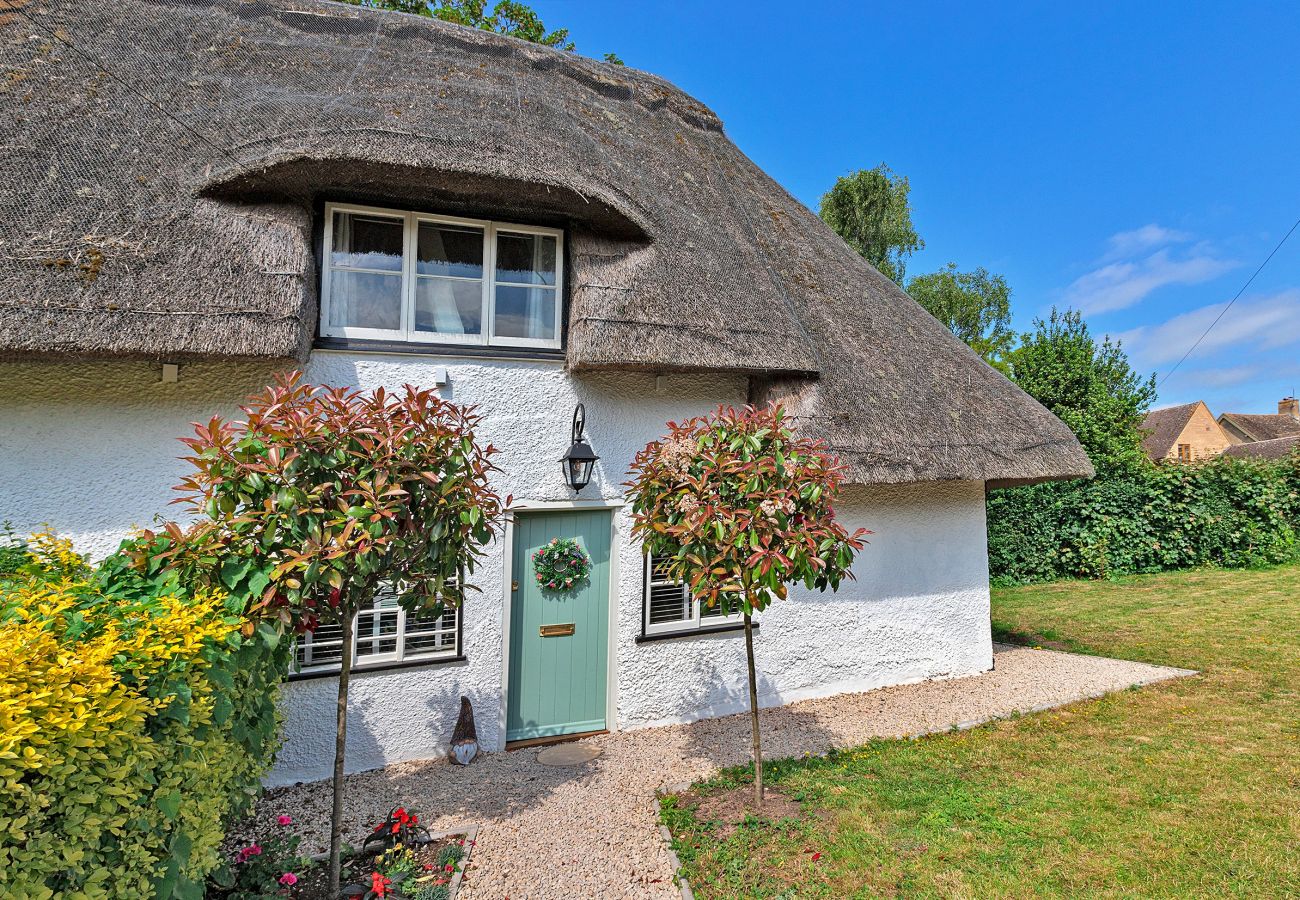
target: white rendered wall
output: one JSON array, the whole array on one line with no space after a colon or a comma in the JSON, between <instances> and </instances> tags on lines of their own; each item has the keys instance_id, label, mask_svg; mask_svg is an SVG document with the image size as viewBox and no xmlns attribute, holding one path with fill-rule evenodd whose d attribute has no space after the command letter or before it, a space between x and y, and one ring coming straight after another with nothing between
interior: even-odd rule
<instances>
[{"instance_id":1,"label":"white rendered wall","mask_svg":"<svg viewBox=\"0 0 1300 900\"><path fill-rule=\"evenodd\" d=\"M844 582L837 593L791 589L789 600L776 602L763 613L754 640L760 706L903 683L978 673L992 668L984 494L982 483L947 482L904 485L851 486L836 505L837 518L850 530L862 526L874 532L852 566L857 580ZM640 631L640 584L625 584L620 613L619 670L619 724L622 729L658 725L748 710L744 639L736 632L636 644L632 638ZM639 547L623 545L623 569L639 561Z\"/></svg>"},{"instance_id":2,"label":"white rendered wall","mask_svg":"<svg viewBox=\"0 0 1300 900\"><path fill-rule=\"evenodd\" d=\"M755 642L763 704L979 671L991 667L982 485L957 483L851 489L837 509L847 525L876 531L854 567L858 577L835 594L805 596L800 590L765 614ZM103 556L135 525L149 525L155 516L182 517L170 489L186 471L177 438L215 413L231 415L242 398L268 381L274 369L264 364L183 364L178 384L159 384L160 367L145 362L0 364L0 517L24 532L48 523L94 556ZM317 352L306 369L312 381L361 386L428 384L444 368L449 377L441 396L461 404L477 404L485 418L479 437L501 448L497 489L522 501L572 500L557 463L569 443L568 424L575 402L587 404L589 438L602 459L582 499L619 498L632 454L663 432L664 423L745 399L743 378L633 374L568 375L558 363ZM481 592L464 609L464 661L356 675L351 685L348 768L354 771L443 752L463 693L474 703L480 743L489 748L501 746L504 550L498 543L474 577ZM745 706L743 643L738 634L638 643L642 600L640 550L630 539L627 512L616 512L620 577L615 654L618 728L636 727L738 711ZM285 687L285 743L269 782L278 784L327 777L332 762L334 679L295 680Z\"/></svg>"}]
</instances>

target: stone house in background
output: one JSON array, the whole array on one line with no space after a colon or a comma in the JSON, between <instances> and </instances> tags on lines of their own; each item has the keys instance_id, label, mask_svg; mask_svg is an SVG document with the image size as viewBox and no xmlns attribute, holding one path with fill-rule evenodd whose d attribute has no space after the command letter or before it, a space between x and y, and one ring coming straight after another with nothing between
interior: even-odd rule
<instances>
[{"instance_id":1,"label":"stone house in background","mask_svg":"<svg viewBox=\"0 0 1300 900\"><path fill-rule=\"evenodd\" d=\"M1156 461L1197 462L1223 454L1240 457L1281 458L1300 442L1300 404L1295 397L1284 397L1278 404L1278 414L1255 414L1223 413L1216 420L1203 401L1154 410L1147 414L1141 426L1144 432L1143 447L1149 457Z\"/></svg>"},{"instance_id":2,"label":"stone house in background","mask_svg":"<svg viewBox=\"0 0 1300 900\"><path fill-rule=\"evenodd\" d=\"M1224 413L1219 416L1218 421L1224 432L1233 445L1276 440L1283 438L1300 436L1300 402L1297 398L1288 396L1279 400L1277 414L1256 414Z\"/></svg>"},{"instance_id":3,"label":"stone house in background","mask_svg":"<svg viewBox=\"0 0 1300 900\"><path fill-rule=\"evenodd\" d=\"M1147 414L1141 426L1144 432L1143 447L1149 457L1155 461L1195 462L1219 456L1232 443L1203 401L1154 410Z\"/></svg>"}]
</instances>

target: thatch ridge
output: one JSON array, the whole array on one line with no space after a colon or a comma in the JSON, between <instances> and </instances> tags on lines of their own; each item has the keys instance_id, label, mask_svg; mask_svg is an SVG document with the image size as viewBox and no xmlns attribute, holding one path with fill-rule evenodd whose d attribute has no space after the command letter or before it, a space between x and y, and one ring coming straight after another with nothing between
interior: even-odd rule
<instances>
[{"instance_id":1,"label":"thatch ridge","mask_svg":"<svg viewBox=\"0 0 1300 900\"><path fill-rule=\"evenodd\" d=\"M846 457L855 481L966 479L1010 483L1092 474L1087 457L1063 424L986 365L731 144L714 112L659 77L508 38L432 20L314 0L125 0L108 6L34 0L0 15L0 145L0 202L15 212L0 224L0 354L304 359L316 330L318 209L327 198L561 225L569 232L567 366L576 373L612 368L664 371L739 371L754 375L754 398L783 398L809 429Z\"/></svg>"}]
</instances>

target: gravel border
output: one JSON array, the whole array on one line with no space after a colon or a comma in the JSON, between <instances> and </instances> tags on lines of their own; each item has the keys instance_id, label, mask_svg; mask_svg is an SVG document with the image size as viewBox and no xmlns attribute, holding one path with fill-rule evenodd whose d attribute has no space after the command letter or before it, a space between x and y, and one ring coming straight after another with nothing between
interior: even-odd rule
<instances>
[{"instance_id":1,"label":"gravel border","mask_svg":"<svg viewBox=\"0 0 1300 900\"><path fill-rule=\"evenodd\" d=\"M479 823L473 860L462 867L461 900L550 898L691 898L690 887L678 879L680 865L659 822L657 795L668 786L695 783L725 767L748 762L748 718L743 714L679 725L614 733L585 739L603 752L597 759L574 767L547 767L536 763L536 749L483 754L469 767L452 766L443 761L408 762L348 777L344 836L352 840L395 803L417 809L430 827L446 829L469 820ZM996 669L979 675L929 681L800 702L761 711L767 759L826 753L828 749L856 747L874 738L900 738L968 728L999 718L1026 714L1132 687L1195 674L1191 671L1062 652L996 645ZM271 791L261 807L270 821L278 811L292 813L307 850L322 847L329 817L330 791L324 782Z\"/></svg>"}]
</instances>

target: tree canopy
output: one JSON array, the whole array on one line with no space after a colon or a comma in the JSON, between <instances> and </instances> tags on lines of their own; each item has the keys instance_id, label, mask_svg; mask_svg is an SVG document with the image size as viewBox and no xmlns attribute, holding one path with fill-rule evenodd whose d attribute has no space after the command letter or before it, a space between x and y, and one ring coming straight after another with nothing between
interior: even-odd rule
<instances>
[{"instance_id":1,"label":"tree canopy","mask_svg":"<svg viewBox=\"0 0 1300 900\"><path fill-rule=\"evenodd\" d=\"M1021 335L1021 345L1007 356L1008 372L1014 382L1060 418L1078 438L1100 474L1135 469L1147 461L1141 447L1140 423L1156 395L1155 376L1144 378L1133 370L1121 345L1107 337L1097 343L1078 311L1052 309L1048 319L1035 319L1033 331Z\"/></svg>"},{"instance_id":2,"label":"tree canopy","mask_svg":"<svg viewBox=\"0 0 1300 900\"><path fill-rule=\"evenodd\" d=\"M1005 358L1012 348L1015 336L1010 324L1010 289L1004 277L980 267L971 272L959 272L955 263L950 263L938 272L914 277L905 285L907 293L992 365L1005 371Z\"/></svg>"},{"instance_id":3,"label":"tree canopy","mask_svg":"<svg viewBox=\"0 0 1300 900\"><path fill-rule=\"evenodd\" d=\"M667 561L667 575L688 584L690 593L701 605L743 615L748 675L756 801L761 806L763 794L760 737L751 616L788 594L788 585L801 582L807 589L837 590L843 579L853 579L852 564L867 532L861 528L850 534L837 522L833 506L843 482L842 466L815 440L796 436L780 406L739 410L727 408L681 423L669 423L669 435L639 451L630 468L634 479L627 484L633 510L633 532L656 557Z\"/></svg>"},{"instance_id":4,"label":"tree canopy","mask_svg":"<svg viewBox=\"0 0 1300 900\"><path fill-rule=\"evenodd\" d=\"M429 17L459 25L476 28L567 51L576 51L576 45L569 37L569 30L565 28L548 31L537 12L530 6L517 0L499 0L488 11L487 0L339 0L353 5L401 12ZM623 66L623 61L614 53L607 53L602 57L606 62Z\"/></svg>"},{"instance_id":5,"label":"tree canopy","mask_svg":"<svg viewBox=\"0 0 1300 900\"><path fill-rule=\"evenodd\" d=\"M507 504L490 487L495 447L479 445L474 433L481 420L472 412L410 385L395 393L305 384L295 371L244 405L245 422L227 422L216 416L185 440L194 470L178 487L194 513L206 516L188 535L189 553L221 560L222 578L256 567L270 567L263 594L246 611L250 618L268 618L301 633L313 633L322 621L340 625L341 647L329 873L332 896L339 895L344 760L354 620L360 610L374 603L381 590L392 593L406 612L441 612L445 605L459 606L468 587L464 580L494 536L496 524Z\"/></svg>"},{"instance_id":6,"label":"tree canopy","mask_svg":"<svg viewBox=\"0 0 1300 900\"><path fill-rule=\"evenodd\" d=\"M909 197L910 186L907 177L895 174L885 163L870 169L860 170L839 178L821 200L819 215L840 236L879 271L901 285L905 274L906 260L925 244L912 225Z\"/></svg>"}]
</instances>

